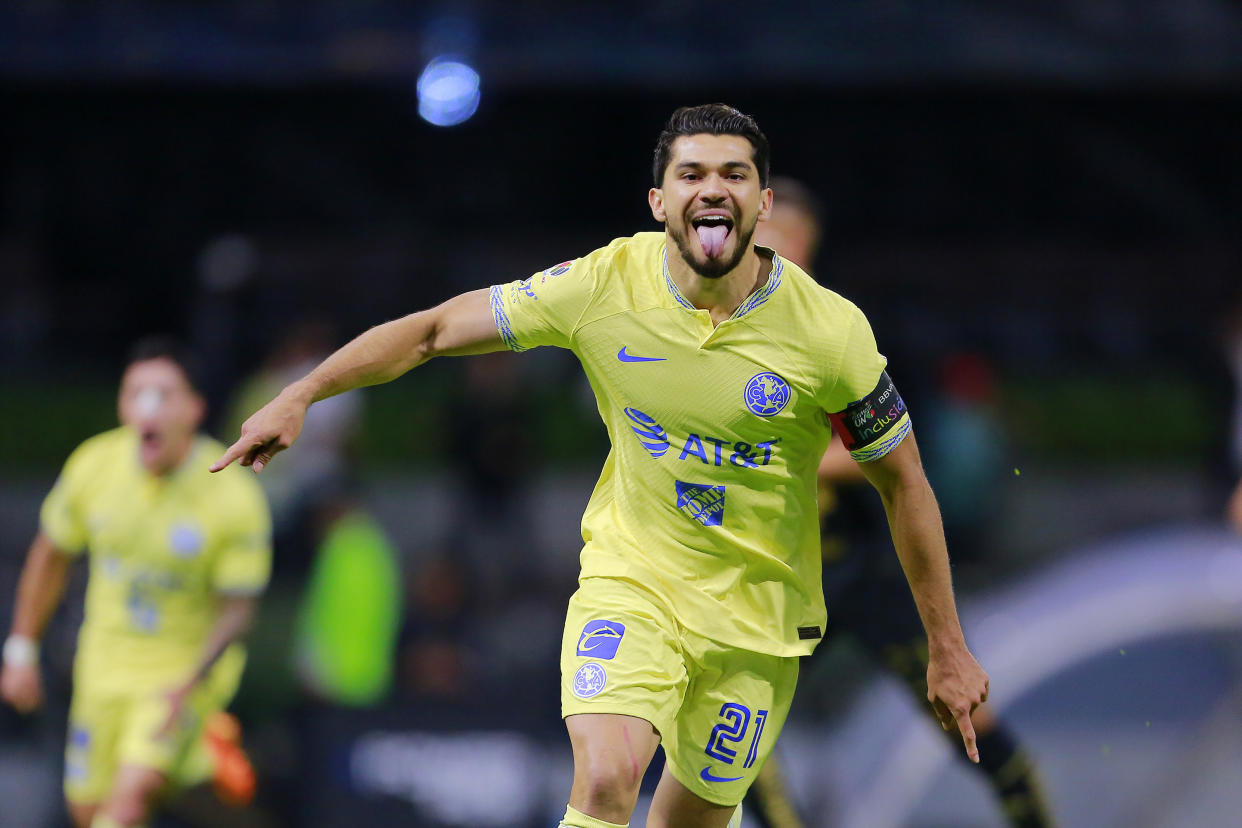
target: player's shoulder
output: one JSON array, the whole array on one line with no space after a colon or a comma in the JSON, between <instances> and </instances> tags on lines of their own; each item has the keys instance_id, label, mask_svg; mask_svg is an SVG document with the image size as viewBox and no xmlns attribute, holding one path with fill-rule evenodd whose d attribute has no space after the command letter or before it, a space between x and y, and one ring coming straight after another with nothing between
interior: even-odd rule
<instances>
[{"instance_id":1,"label":"player's shoulder","mask_svg":"<svg viewBox=\"0 0 1242 828\"><path fill-rule=\"evenodd\" d=\"M658 262L665 238L664 234L659 232L643 232L630 236L615 238L608 244L583 257L584 263L596 270L598 276L605 277L610 274L622 274L630 268L647 268Z\"/></svg>"},{"instance_id":2,"label":"player's shoulder","mask_svg":"<svg viewBox=\"0 0 1242 828\"><path fill-rule=\"evenodd\" d=\"M780 259L782 281L786 284L794 298L793 306L802 308L814 315L818 321L847 322L863 315L861 309L851 300L834 290L822 284L800 267L787 259Z\"/></svg>"},{"instance_id":3,"label":"player's shoulder","mask_svg":"<svg viewBox=\"0 0 1242 828\"><path fill-rule=\"evenodd\" d=\"M130 428L121 426L93 435L82 442L70 453L64 468L71 473L82 473L111 463L131 452L136 447L136 436Z\"/></svg>"}]
</instances>

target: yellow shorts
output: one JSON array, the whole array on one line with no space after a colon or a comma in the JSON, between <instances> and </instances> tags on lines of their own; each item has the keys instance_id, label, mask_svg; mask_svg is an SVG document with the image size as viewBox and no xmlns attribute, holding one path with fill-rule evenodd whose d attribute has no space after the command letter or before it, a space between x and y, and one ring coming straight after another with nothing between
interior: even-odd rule
<instances>
[{"instance_id":1,"label":"yellow shorts","mask_svg":"<svg viewBox=\"0 0 1242 828\"><path fill-rule=\"evenodd\" d=\"M176 786L190 785L203 781L211 775L213 767L202 737L203 725L210 714L221 708L217 696L203 685L187 697L177 723L164 735L158 734L169 716L169 702L163 693L90 692L89 687L76 689L71 704L65 757L64 788L66 799L76 803L103 802L110 794L118 767L133 765L161 771Z\"/></svg>"},{"instance_id":2,"label":"yellow shorts","mask_svg":"<svg viewBox=\"0 0 1242 828\"><path fill-rule=\"evenodd\" d=\"M738 804L764 764L785 722L798 677L799 658L768 655L721 644L681 626L660 598L633 582L611 578L586 578L570 600L561 652L561 685L562 715L609 713L630 715L650 721L660 734L669 771L684 786L707 801L726 806Z\"/></svg>"}]
</instances>

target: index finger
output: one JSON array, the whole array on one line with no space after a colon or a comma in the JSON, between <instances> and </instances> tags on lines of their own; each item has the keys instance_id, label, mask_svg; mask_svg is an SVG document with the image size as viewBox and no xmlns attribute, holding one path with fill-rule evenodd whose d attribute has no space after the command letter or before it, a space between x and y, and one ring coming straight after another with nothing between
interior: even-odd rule
<instances>
[{"instance_id":1,"label":"index finger","mask_svg":"<svg viewBox=\"0 0 1242 828\"><path fill-rule=\"evenodd\" d=\"M243 437L230 446L226 451L209 469L210 472L217 472L225 468L242 456L251 448L248 441Z\"/></svg>"},{"instance_id":2,"label":"index finger","mask_svg":"<svg viewBox=\"0 0 1242 828\"><path fill-rule=\"evenodd\" d=\"M955 717L960 731L961 731L966 751L971 761L977 764L980 760L976 742L976 736L971 719L969 710L956 714Z\"/></svg>"}]
</instances>

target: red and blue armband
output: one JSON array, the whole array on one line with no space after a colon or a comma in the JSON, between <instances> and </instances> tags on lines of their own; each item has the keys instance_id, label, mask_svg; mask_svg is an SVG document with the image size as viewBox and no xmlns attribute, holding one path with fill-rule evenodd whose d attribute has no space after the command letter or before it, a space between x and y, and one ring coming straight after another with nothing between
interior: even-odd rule
<instances>
[{"instance_id":1,"label":"red and blue armband","mask_svg":"<svg viewBox=\"0 0 1242 828\"><path fill-rule=\"evenodd\" d=\"M911 423L905 404L887 373L882 371L877 386L873 391L857 401L851 403L842 411L828 414L833 430L837 433L856 462L869 462L878 460L893 450L910 433Z\"/></svg>"}]
</instances>

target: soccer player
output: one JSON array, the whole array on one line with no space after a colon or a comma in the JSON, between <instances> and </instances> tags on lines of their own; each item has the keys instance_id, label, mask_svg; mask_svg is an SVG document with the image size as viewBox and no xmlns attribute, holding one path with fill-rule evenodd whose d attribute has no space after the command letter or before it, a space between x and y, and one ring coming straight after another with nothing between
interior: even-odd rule
<instances>
[{"instance_id":1,"label":"soccer player","mask_svg":"<svg viewBox=\"0 0 1242 828\"><path fill-rule=\"evenodd\" d=\"M945 728L957 725L970 758L978 760L970 713L987 695L987 677L968 650L958 621L943 536L933 494L922 471L908 416L861 311L770 251L752 244L756 223L769 217L768 142L753 119L722 103L678 109L657 141L648 205L665 232L636 234L522 280L465 293L436 307L374 327L347 344L245 421L240 437L212 468L239 460L259 471L296 439L309 404L352 388L391 380L434 357L553 345L572 350L587 371L612 447L584 515L580 586L569 603L561 654L562 709L574 753L574 776L563 828L603 828L628 824L645 770L660 742L667 760L648 815L650 828L719 828L729 822L783 726L798 674L798 657L810 653L824 633L815 470L836 427L889 509L895 542L930 640L929 695Z\"/></svg>"},{"instance_id":2,"label":"soccer player","mask_svg":"<svg viewBox=\"0 0 1242 828\"><path fill-rule=\"evenodd\" d=\"M918 615L900 578L893 578L868 548L838 550L840 538L828 538L824 544L837 554L824 560L825 588L828 606L832 608L834 637L852 636L874 661L895 672L919 699L926 694L927 649ZM1033 763L1006 727L983 706L971 714L981 760L977 766L993 789L1009 822L1017 828L1043 828L1054 824L1038 783ZM775 202L768 222L758 227L757 242L775 248L786 261L797 263L809 272L819 247L823 231L822 209L813 194L801 182L777 177L772 182ZM797 828L801 823L782 783L779 756L772 755L746 797L750 812L769 828ZM821 503L838 501L832 490L861 484L865 478L840 441L834 438L819 467Z\"/></svg>"},{"instance_id":3,"label":"soccer player","mask_svg":"<svg viewBox=\"0 0 1242 828\"><path fill-rule=\"evenodd\" d=\"M196 433L206 411L187 360L174 342L152 339L137 344L122 377L118 407L122 426L90 438L73 452L41 509L40 525L20 579L11 632L4 645L0 689L3 698L21 712L33 711L42 701L37 643L61 598L70 566L85 551L91 556L85 613L78 640L66 752L64 789L72 819L79 828L110 828L145 825L161 797L175 788L206 780L212 770L204 736L204 722L230 700L239 680L245 654L237 641L249 626L270 569L270 522L266 501L254 478L239 473L213 479L206 466L224 447Z\"/></svg>"}]
</instances>

